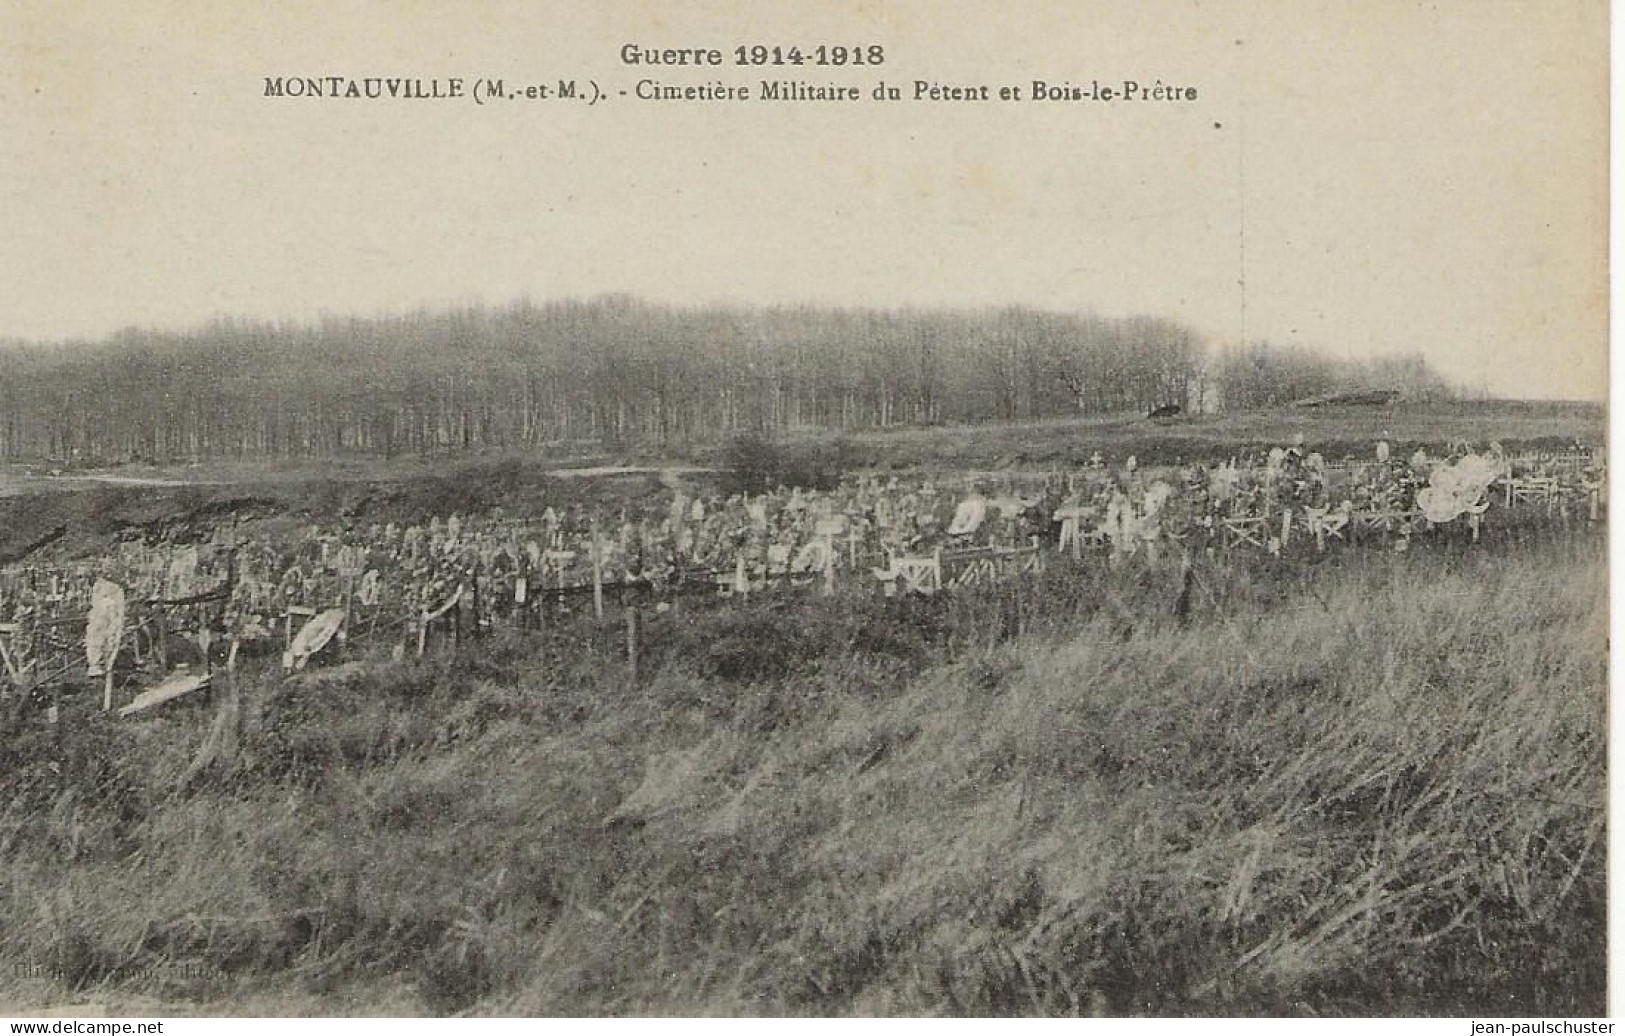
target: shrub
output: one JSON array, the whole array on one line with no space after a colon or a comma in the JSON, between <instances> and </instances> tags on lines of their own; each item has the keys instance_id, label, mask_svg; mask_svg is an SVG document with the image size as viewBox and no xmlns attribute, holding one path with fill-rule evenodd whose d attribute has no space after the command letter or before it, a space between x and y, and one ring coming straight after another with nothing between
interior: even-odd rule
<instances>
[{"instance_id":1,"label":"shrub","mask_svg":"<svg viewBox=\"0 0 1625 1036\"><path fill-rule=\"evenodd\" d=\"M788 445L775 442L760 433L750 432L737 436L729 442L722 452L723 486L725 492L759 494L781 487L829 490L836 488L852 463L851 448L845 441Z\"/></svg>"}]
</instances>

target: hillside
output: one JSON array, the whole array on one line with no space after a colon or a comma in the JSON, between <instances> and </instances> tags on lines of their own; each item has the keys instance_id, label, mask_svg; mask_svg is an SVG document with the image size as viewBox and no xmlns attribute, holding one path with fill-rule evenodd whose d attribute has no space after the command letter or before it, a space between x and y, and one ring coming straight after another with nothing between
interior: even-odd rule
<instances>
[{"instance_id":1,"label":"hillside","mask_svg":"<svg viewBox=\"0 0 1625 1036\"><path fill-rule=\"evenodd\" d=\"M618 656L620 626L568 625L526 640L498 639L460 658L339 670L286 684L274 673L244 674L240 732L228 706L118 722L70 700L58 728L29 717L2 742L0 958L48 963L9 985L13 1003L162 1004L165 1013L782 1014L1602 1014L1604 992L1606 584L1599 537L1526 528L1478 549L1339 553L1304 571L1261 558L1205 567L1189 614L1175 615L1176 575L1164 569L1055 566L1031 592L901 602L840 597L650 616L643 683L631 686ZM225 760L188 776L210 731Z\"/></svg>"},{"instance_id":2,"label":"hillside","mask_svg":"<svg viewBox=\"0 0 1625 1036\"><path fill-rule=\"evenodd\" d=\"M1600 404L1526 401L1432 401L1373 406L1278 407L1183 416L1155 422L1139 414L864 432L849 437L856 457L870 466L1008 469L1038 469L1085 464L1096 451L1112 459L1134 454L1142 463L1215 462L1250 452L1261 454L1302 434L1306 447L1334 460L1349 458L1369 459L1372 443L1384 439L1406 453L1421 445L1434 450L1458 439L1481 445L1498 440L1509 450L1566 448L1576 443L1603 446L1606 436L1606 408Z\"/></svg>"},{"instance_id":3,"label":"hillside","mask_svg":"<svg viewBox=\"0 0 1625 1036\"><path fill-rule=\"evenodd\" d=\"M439 514L532 513L562 502L622 506L677 480L710 489L727 463L726 450L713 447L671 452L630 449L610 452L600 444L591 448L462 452L386 459L363 456L277 463L216 461L195 465L134 465L44 478L28 466L0 466L0 564L47 547L57 557L95 555L117 536L183 535L213 522L286 516L309 520L408 521ZM1376 407L1277 408L1155 422L1139 417L1074 418L880 431L844 436L807 428L779 438L790 449L809 446L824 450L854 472L1042 472L1077 469L1098 452L1117 462L1134 454L1142 464L1214 463L1304 438L1306 446L1333 460L1368 457L1374 441L1386 438L1403 456L1421 445L1437 453L1450 441L1500 442L1510 451L1602 445L1606 434L1606 409L1598 404L1502 401L1412 404Z\"/></svg>"}]
</instances>

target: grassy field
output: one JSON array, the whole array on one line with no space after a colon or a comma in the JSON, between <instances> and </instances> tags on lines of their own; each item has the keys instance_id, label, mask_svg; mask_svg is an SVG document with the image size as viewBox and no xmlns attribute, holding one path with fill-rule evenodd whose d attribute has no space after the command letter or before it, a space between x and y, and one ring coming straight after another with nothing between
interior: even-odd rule
<instances>
[{"instance_id":1,"label":"grassy field","mask_svg":"<svg viewBox=\"0 0 1625 1036\"><path fill-rule=\"evenodd\" d=\"M1554 448L1573 444L1602 445L1606 434L1606 407L1593 402L1483 401L1270 409L1178 417L1154 422L1139 414L931 427L911 426L837 434L830 430L806 429L786 439L844 440L856 466L895 469L1027 467L1086 463L1095 450L1117 460L1133 452L1144 462L1221 460L1238 451L1269 449L1302 434L1310 447L1335 460L1349 454L1365 458L1378 438L1402 447L1435 446L1462 439L1481 444L1497 439L1510 448ZM0 465L0 498L22 492L106 488L94 476L220 486L283 486L315 480L349 484L464 477L499 466L519 466L532 474L552 474L621 466L666 469L715 464L723 448L713 444L674 444L663 451L648 444L592 442L557 443L537 450L488 450L398 455L391 458L354 454L270 462L212 459L193 463L127 465L102 471L69 471L50 479L42 475L53 466L42 458L31 464Z\"/></svg>"},{"instance_id":2,"label":"grassy field","mask_svg":"<svg viewBox=\"0 0 1625 1036\"><path fill-rule=\"evenodd\" d=\"M1593 446L1605 444L1606 410L1599 404L1501 401L1292 408L1187 416L1155 423L1140 415L901 430L858 434L850 439L860 460L873 466L899 468L1037 468L1082 464L1096 451L1116 460L1132 453L1143 463L1211 462L1249 451L1262 452L1303 435L1307 446L1331 459L1369 458L1373 442L1383 438L1404 451L1462 440L1480 444L1499 440L1509 449L1562 447L1578 442Z\"/></svg>"},{"instance_id":3,"label":"grassy field","mask_svg":"<svg viewBox=\"0 0 1625 1036\"><path fill-rule=\"evenodd\" d=\"M103 718L82 694L55 729L29 716L0 743L0 1000L19 1006L69 1002L180 1013L763 1014L1601 1014L1605 1009L1606 584L1601 536L1527 529L1475 548L1341 552L1304 567L1259 558L1205 566L1185 609L1174 571L1057 564L1028 592L908 601L812 597L652 616L641 685L628 684L616 626L566 625L529 639L498 639L458 658L344 671L287 684L271 674L244 675L237 722L227 704L129 722ZM199 747L211 739L233 761L192 772Z\"/></svg>"}]
</instances>

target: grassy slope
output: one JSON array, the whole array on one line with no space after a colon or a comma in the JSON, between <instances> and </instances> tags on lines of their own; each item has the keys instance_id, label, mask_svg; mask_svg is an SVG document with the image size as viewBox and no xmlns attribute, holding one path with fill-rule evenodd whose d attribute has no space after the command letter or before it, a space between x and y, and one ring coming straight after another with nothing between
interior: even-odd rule
<instances>
[{"instance_id":1,"label":"grassy slope","mask_svg":"<svg viewBox=\"0 0 1625 1036\"><path fill-rule=\"evenodd\" d=\"M206 710L120 723L70 709L72 735L56 750L39 724L7 739L0 827L0 962L45 962L57 978L0 979L20 1003L58 998L243 1012L712 1013L1426 1012L1597 1014L1603 1010L1606 587L1598 542L1538 542L1513 555L1481 551L1337 558L1310 569L1207 570L1189 626L1172 618L1167 572L1053 572L1021 638L998 640L1010 602L932 602L878 620L883 604L834 601L652 622L646 687L624 686L609 629L498 643L454 663L393 667L315 687L248 683L241 769L176 790L213 717Z\"/></svg>"},{"instance_id":2,"label":"grassy slope","mask_svg":"<svg viewBox=\"0 0 1625 1036\"><path fill-rule=\"evenodd\" d=\"M1606 433L1606 409L1601 404L1510 402L1406 403L1377 407L1286 408L1190 416L1156 423L1137 415L914 429L861 433L851 437L861 459L871 464L898 467L1040 467L1084 463L1097 450L1114 459L1133 452L1144 462L1214 461L1236 451L1269 449L1302 434L1309 447L1332 459L1369 456L1372 442L1384 438L1405 449L1463 439L1476 444L1498 439L1510 447L1554 447L1574 441L1601 446Z\"/></svg>"},{"instance_id":3,"label":"grassy slope","mask_svg":"<svg viewBox=\"0 0 1625 1036\"><path fill-rule=\"evenodd\" d=\"M150 488L103 486L0 495L0 564L26 559L56 560L99 556L119 536L206 538L213 529L232 520L270 525L283 535L310 522L421 522L454 514L490 514L501 508L511 515L538 515L549 503L592 507L606 513L654 498L662 491L658 474L632 473L590 478L557 478L543 469L511 460L462 466L447 473L380 482L343 478L267 479L220 485ZM244 524L240 531L245 538L255 534L257 526Z\"/></svg>"}]
</instances>

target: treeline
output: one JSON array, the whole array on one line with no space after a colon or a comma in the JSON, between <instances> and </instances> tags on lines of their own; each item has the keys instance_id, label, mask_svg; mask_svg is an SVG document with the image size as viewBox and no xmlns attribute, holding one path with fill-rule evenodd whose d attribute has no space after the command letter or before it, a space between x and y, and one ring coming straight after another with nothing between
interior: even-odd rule
<instances>
[{"instance_id":1,"label":"treeline","mask_svg":"<svg viewBox=\"0 0 1625 1036\"><path fill-rule=\"evenodd\" d=\"M1282 405L1335 392L1365 389L1396 389L1409 399L1424 400L1451 398L1455 391L1418 353L1379 357L1363 361L1340 360L1306 348L1254 343L1246 347L1219 352L1211 361L1214 383L1219 386L1225 407L1232 409L1248 409Z\"/></svg>"},{"instance_id":2,"label":"treeline","mask_svg":"<svg viewBox=\"0 0 1625 1036\"><path fill-rule=\"evenodd\" d=\"M0 456L91 463L207 457L275 458L524 447L583 440L677 446L809 426L846 430L1141 411L1171 403L1193 410L1274 404L1300 396L1377 382L1413 393L1442 391L1442 384L1419 358L1374 371L1297 350L1258 345L1243 352L1209 354L1194 330L1154 316L1118 319L1017 308L975 311L712 307L681 308L611 297L290 324L222 320L183 334L129 329L101 342L0 345Z\"/></svg>"}]
</instances>

